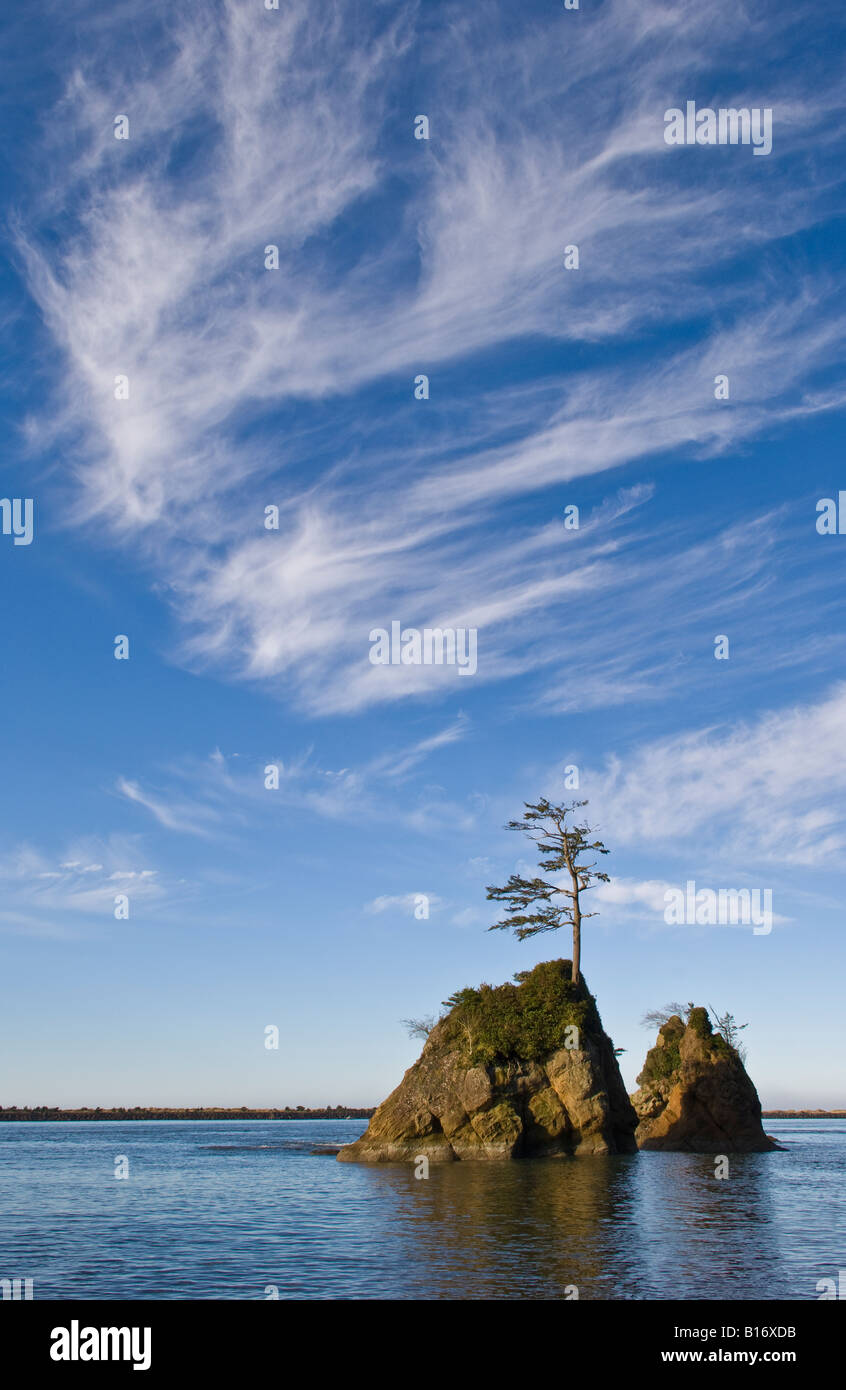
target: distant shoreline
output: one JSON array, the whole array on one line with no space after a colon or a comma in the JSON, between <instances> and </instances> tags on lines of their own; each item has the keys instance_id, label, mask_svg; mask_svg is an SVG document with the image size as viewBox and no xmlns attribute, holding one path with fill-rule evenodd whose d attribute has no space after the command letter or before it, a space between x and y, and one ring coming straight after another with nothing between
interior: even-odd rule
<instances>
[{"instance_id":1,"label":"distant shoreline","mask_svg":"<svg viewBox=\"0 0 846 1390\"><path fill-rule=\"evenodd\" d=\"M62 1109L54 1107L0 1108L0 1121L138 1121L161 1120L252 1120L370 1119L375 1108L351 1108L340 1106L314 1109L301 1108L265 1109L200 1107L196 1108L137 1107L131 1108L96 1108Z\"/></svg>"},{"instance_id":2,"label":"distant shoreline","mask_svg":"<svg viewBox=\"0 0 846 1390\"><path fill-rule=\"evenodd\" d=\"M762 1119L816 1119L833 1118L842 1119L846 1118L846 1110L763 1110Z\"/></svg>"},{"instance_id":3,"label":"distant shoreline","mask_svg":"<svg viewBox=\"0 0 846 1390\"><path fill-rule=\"evenodd\" d=\"M192 1108L169 1107L93 1108L62 1109L55 1107L0 1107L0 1121L70 1121L229 1120L288 1120L371 1119L376 1107L346 1107L340 1106L314 1109L300 1108L267 1109L202 1107ZM846 1110L763 1110L762 1119L846 1119Z\"/></svg>"}]
</instances>

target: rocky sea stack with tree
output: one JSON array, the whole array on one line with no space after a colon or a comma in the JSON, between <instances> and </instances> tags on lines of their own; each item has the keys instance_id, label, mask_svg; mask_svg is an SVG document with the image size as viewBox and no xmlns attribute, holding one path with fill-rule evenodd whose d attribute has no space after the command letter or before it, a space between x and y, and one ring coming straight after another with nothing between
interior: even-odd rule
<instances>
[{"instance_id":1,"label":"rocky sea stack with tree","mask_svg":"<svg viewBox=\"0 0 846 1390\"><path fill-rule=\"evenodd\" d=\"M607 1035L580 969L582 922L593 914L584 912L581 895L596 882L609 880L586 855L608 853L589 826L574 819L585 801L559 807L544 799L525 806L525 816L507 827L527 834L540 849L540 869L560 876L561 882L512 874L505 886L487 888L488 900L506 903L506 917L490 930L512 930L519 940L570 925L573 937L573 960L548 960L514 976L515 983L461 989L444 1002L448 1010L438 1021L413 1022L413 1031L427 1036L423 1051L393 1093L377 1108L363 1137L338 1152L341 1161L442 1161L630 1153L640 1148L723 1153L764 1150L778 1147L763 1133L759 1098L746 1072L731 1015L725 1015L714 1034L706 1009L689 1005L685 1014L666 1012L646 1016L662 1024L657 1043L649 1053L634 1097L627 1096L611 1037Z\"/></svg>"},{"instance_id":2,"label":"rocky sea stack with tree","mask_svg":"<svg viewBox=\"0 0 846 1390\"><path fill-rule=\"evenodd\" d=\"M491 1159L635 1151L637 1118L626 1092L611 1039L605 1033L593 999L583 979L574 984L570 960L554 960L517 975L515 984L462 989L448 1000L449 1012L433 1027L418 1061L409 1069L399 1087L378 1107L364 1136L338 1153L344 1161L413 1161L424 1154L431 1162L470 1158Z\"/></svg>"}]
</instances>

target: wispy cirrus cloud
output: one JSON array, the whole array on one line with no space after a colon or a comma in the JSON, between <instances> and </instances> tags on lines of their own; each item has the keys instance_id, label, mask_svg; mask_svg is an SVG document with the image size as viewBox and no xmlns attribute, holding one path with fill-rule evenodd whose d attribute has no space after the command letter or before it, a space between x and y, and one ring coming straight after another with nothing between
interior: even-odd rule
<instances>
[{"instance_id":1,"label":"wispy cirrus cloud","mask_svg":"<svg viewBox=\"0 0 846 1390\"><path fill-rule=\"evenodd\" d=\"M442 904L442 899L435 894L408 893L400 895L382 895L373 899L365 905L364 911L371 915L380 915L386 912L397 912L401 914L414 916L421 903L421 899L425 899L425 904L427 912L433 908L437 909Z\"/></svg>"},{"instance_id":2,"label":"wispy cirrus cloud","mask_svg":"<svg viewBox=\"0 0 846 1390\"><path fill-rule=\"evenodd\" d=\"M685 165L663 143L663 111L684 84L710 81L708 38L725 19L723 47L733 63L733 103L760 77L748 51L790 52L792 14L767 25L730 5L606 4L592 23L568 29L569 62L561 62L562 14L521 20L519 47L495 5L472 15L447 5L443 27L413 6L373 10L352 29L342 7L295 3L278 12L227 0L196 21L153 6L154 63L134 74L117 58L111 87L75 68L60 112L78 136L78 158L50 168L50 195L17 230L29 284L68 367L48 425L33 429L33 442L59 431L77 446L69 493L77 520L104 520L113 539L133 537L138 557L182 623L176 659L277 688L312 714L352 713L391 701L455 692L454 669L371 667L366 634L395 618L417 626L478 626L481 636L480 683L550 668L549 631L569 599L600 608L633 577L614 551L621 514L566 549L555 524L512 526L509 508L540 491L670 453L692 460L723 452L773 426L846 402L842 362L846 317L837 308L836 285L806 267L775 289L766 251L831 209L831 188L806 157L844 109L843 82L828 75L810 106L800 77L778 87L778 150L739 174L723 161ZM513 386L526 344L611 344L625 349L619 361L546 369L549 389ZM438 384L426 406L410 401L411 375L478 371L488 353L507 362L438 417ZM581 681L589 702L607 703L650 685L632 651ZM419 73L433 139L415 143L400 95L410 72ZM409 438L409 410L430 411L431 439ZM180 816L136 788L133 798L159 818ZM714 374L731 376L731 404L714 402ZM115 112L130 114L131 141L112 139ZM262 530L263 505L279 503L280 531ZM97 58L115 36L101 21L91 33ZM581 246L579 272L562 269L563 246ZM279 246L280 270L264 270L265 245ZM130 399L114 400L115 374L129 376ZM670 345L655 334L657 324L684 329ZM485 38L485 73L476 70L480 26ZM50 236L57 217L65 218L61 249ZM374 389L389 394L372 421Z\"/></svg>"},{"instance_id":3,"label":"wispy cirrus cloud","mask_svg":"<svg viewBox=\"0 0 846 1390\"><path fill-rule=\"evenodd\" d=\"M118 794L146 810L165 829L196 835L209 835L212 826L219 818L213 806L195 801L168 801L163 796L147 791L136 782L119 776L115 788Z\"/></svg>"},{"instance_id":4,"label":"wispy cirrus cloud","mask_svg":"<svg viewBox=\"0 0 846 1390\"><path fill-rule=\"evenodd\" d=\"M159 870L152 867L136 838L115 835L105 839L92 837L75 841L61 857L29 844L20 845L0 859L0 880L3 902L0 920L9 930L47 936L65 937L76 934L81 918L110 916L114 913L116 894L129 895L133 902L149 903L162 899L168 893Z\"/></svg>"},{"instance_id":5,"label":"wispy cirrus cloud","mask_svg":"<svg viewBox=\"0 0 846 1390\"><path fill-rule=\"evenodd\" d=\"M590 776L591 809L611 842L624 846L649 845L654 851L682 855L688 864L719 861L725 866L782 865L837 868L846 842L846 770L836 753L846 736L846 685L838 684L820 700L771 711L751 720L735 720L723 726L700 728L643 744L623 760L612 756L605 768Z\"/></svg>"},{"instance_id":6,"label":"wispy cirrus cloud","mask_svg":"<svg viewBox=\"0 0 846 1390\"><path fill-rule=\"evenodd\" d=\"M461 741L467 734L469 722L466 716L461 715L442 729L419 740L405 749L387 753L371 761L370 768L371 774L394 779L402 778L420 764L433 752Z\"/></svg>"},{"instance_id":7,"label":"wispy cirrus cloud","mask_svg":"<svg viewBox=\"0 0 846 1390\"><path fill-rule=\"evenodd\" d=\"M427 834L473 829L480 809L474 792L457 801L436 784L423 782L409 795L404 788L408 777L434 755L453 746L468 735L471 721L462 715L411 743L381 751L351 767L326 768L310 747L289 755L275 754L259 758L215 749L206 758L186 757L156 769L154 790L139 781L120 776L115 787L117 793L146 812L165 830L206 838L229 838L279 811L297 809L327 820L402 824Z\"/></svg>"}]
</instances>

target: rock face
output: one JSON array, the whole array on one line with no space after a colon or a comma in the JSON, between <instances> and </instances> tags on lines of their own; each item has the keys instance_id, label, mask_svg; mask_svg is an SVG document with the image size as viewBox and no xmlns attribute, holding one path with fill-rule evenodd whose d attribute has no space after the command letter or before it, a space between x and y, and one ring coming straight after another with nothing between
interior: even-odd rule
<instances>
[{"instance_id":1,"label":"rock face","mask_svg":"<svg viewBox=\"0 0 846 1390\"><path fill-rule=\"evenodd\" d=\"M570 980L570 961L548 961L516 976L517 984L461 990L448 1001L452 1008L431 1031L421 1054L394 1092L378 1107L364 1136L338 1153L339 1161L413 1161L424 1154L431 1162L476 1159L505 1160L524 1157L634 1152L637 1118L625 1090L611 1040L604 1032L594 1001L583 980L577 987Z\"/></svg>"},{"instance_id":2,"label":"rock face","mask_svg":"<svg viewBox=\"0 0 846 1390\"><path fill-rule=\"evenodd\" d=\"M644 1068L637 1080L639 1089L631 1098L638 1117L636 1137L640 1149L717 1153L766 1151L780 1147L763 1132L760 1100L737 1052L718 1034L713 1033L706 1009L694 1007L686 1024L675 1014L661 1027L656 1044L648 1053Z\"/></svg>"}]
</instances>

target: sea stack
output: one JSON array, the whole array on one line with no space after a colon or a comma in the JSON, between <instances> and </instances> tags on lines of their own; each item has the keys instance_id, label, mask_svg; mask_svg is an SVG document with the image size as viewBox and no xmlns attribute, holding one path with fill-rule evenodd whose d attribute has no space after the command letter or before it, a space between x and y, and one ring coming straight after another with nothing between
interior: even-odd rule
<instances>
[{"instance_id":1,"label":"sea stack","mask_svg":"<svg viewBox=\"0 0 846 1390\"><path fill-rule=\"evenodd\" d=\"M363 1137L340 1151L339 1161L412 1162L424 1155L431 1161L491 1160L634 1152L637 1117L626 1092L611 1039L607 1036L584 978L574 985L569 960L548 961L515 976L516 983L461 990L449 1000L450 1010L431 1030L421 1054L392 1094L378 1107Z\"/></svg>"},{"instance_id":2,"label":"sea stack","mask_svg":"<svg viewBox=\"0 0 846 1390\"><path fill-rule=\"evenodd\" d=\"M638 1117L636 1140L640 1149L711 1153L764 1152L780 1146L763 1132L760 1099L737 1051L719 1034L713 1032L706 1008L692 1008L686 1024L675 1014L662 1026L637 1081L639 1089L631 1098Z\"/></svg>"}]
</instances>

